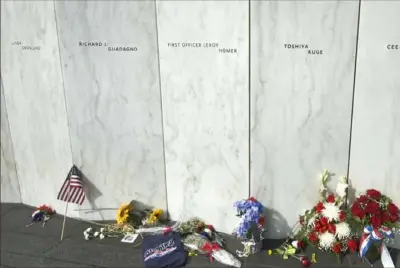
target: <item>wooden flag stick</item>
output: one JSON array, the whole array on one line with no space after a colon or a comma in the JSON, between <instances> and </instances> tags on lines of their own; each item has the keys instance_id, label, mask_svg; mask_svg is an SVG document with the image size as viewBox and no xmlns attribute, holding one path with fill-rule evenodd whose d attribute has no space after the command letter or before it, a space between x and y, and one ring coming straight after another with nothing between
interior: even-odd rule
<instances>
[{"instance_id":1,"label":"wooden flag stick","mask_svg":"<svg viewBox=\"0 0 400 268\"><path fill-rule=\"evenodd\" d=\"M66 217L68 209L69 201L71 191L71 187L69 184L69 188L67 200L65 210L63 222L61 233L61 236L60 241L62 241L64 236L64 232L66 221Z\"/></svg>"}]
</instances>

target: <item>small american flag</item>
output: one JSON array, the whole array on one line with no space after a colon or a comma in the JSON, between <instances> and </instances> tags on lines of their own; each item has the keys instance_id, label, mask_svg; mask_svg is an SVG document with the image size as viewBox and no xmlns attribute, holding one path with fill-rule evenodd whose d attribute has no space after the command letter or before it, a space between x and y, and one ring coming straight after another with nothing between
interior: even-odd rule
<instances>
[{"instance_id":1,"label":"small american flag","mask_svg":"<svg viewBox=\"0 0 400 268\"><path fill-rule=\"evenodd\" d=\"M73 166L70 170L58 194L57 200L61 200L70 203L75 203L81 205L82 205L85 199L85 193L83 187L82 181L79 175L78 169L74 164Z\"/></svg>"}]
</instances>

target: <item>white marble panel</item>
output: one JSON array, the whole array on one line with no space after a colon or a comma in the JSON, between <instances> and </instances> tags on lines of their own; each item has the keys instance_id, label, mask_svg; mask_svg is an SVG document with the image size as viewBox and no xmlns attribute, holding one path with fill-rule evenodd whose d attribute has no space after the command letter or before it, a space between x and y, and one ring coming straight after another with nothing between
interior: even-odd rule
<instances>
[{"instance_id":1,"label":"white marble panel","mask_svg":"<svg viewBox=\"0 0 400 268\"><path fill-rule=\"evenodd\" d=\"M87 193L89 200L82 205L84 209L97 208L100 213L80 213L80 217L94 219L115 219L115 210L109 208L119 207L121 203L134 199L148 205L166 209L166 196L162 128L161 103L159 80L155 10L155 1L56 1L56 14L60 39L60 45L65 83L73 155L75 163L91 183ZM124 47L133 51L109 51L116 47Z\"/></svg>"},{"instance_id":2,"label":"white marble panel","mask_svg":"<svg viewBox=\"0 0 400 268\"><path fill-rule=\"evenodd\" d=\"M319 182L318 175L324 169L329 169L338 175L346 175L349 146L351 110L358 10L358 1L256 1L251 3L252 12L251 89L251 194L264 203L271 211L267 224L270 238L283 238L297 221L299 214L315 205L317 201Z\"/></svg>"},{"instance_id":3,"label":"white marble panel","mask_svg":"<svg viewBox=\"0 0 400 268\"><path fill-rule=\"evenodd\" d=\"M248 101L249 97L248 78L248 3L237 1L157 1L157 12L160 56L166 162L166 168L169 211L173 219L183 219L193 216L198 216L214 225L218 229L225 232L231 232L236 222L232 205L236 200L248 197L249 189L249 148Z\"/></svg>"},{"instance_id":4,"label":"white marble panel","mask_svg":"<svg viewBox=\"0 0 400 268\"><path fill-rule=\"evenodd\" d=\"M45 203L51 204L59 211L63 211L65 204L57 199L57 194L72 163L70 146L59 57L53 1L2 1L1 16L1 43L2 55L1 60L3 84L11 135L13 142L14 152L23 203L35 206ZM74 215L72 209L70 215Z\"/></svg>"},{"instance_id":5,"label":"white marble panel","mask_svg":"<svg viewBox=\"0 0 400 268\"><path fill-rule=\"evenodd\" d=\"M375 188L392 197L397 205L400 206L400 89L400 33L399 29L400 21L399 13L400 9L400 2L392 1L362 1L359 37L355 94L350 163L350 179L357 193L370 188ZM396 246L400 249L400 238Z\"/></svg>"},{"instance_id":6,"label":"white marble panel","mask_svg":"<svg viewBox=\"0 0 400 268\"><path fill-rule=\"evenodd\" d=\"M4 100L3 84L1 80L1 202L21 203L21 199L20 190L16 169L12 141L9 129L9 125L8 120L5 99Z\"/></svg>"}]
</instances>

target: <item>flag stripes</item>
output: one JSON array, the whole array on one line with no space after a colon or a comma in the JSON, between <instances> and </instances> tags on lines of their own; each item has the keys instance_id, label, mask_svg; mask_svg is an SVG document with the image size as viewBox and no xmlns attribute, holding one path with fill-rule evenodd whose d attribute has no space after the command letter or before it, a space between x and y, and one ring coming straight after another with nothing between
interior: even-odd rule
<instances>
[{"instance_id":1,"label":"flag stripes","mask_svg":"<svg viewBox=\"0 0 400 268\"><path fill-rule=\"evenodd\" d=\"M81 205L82 205L85 199L85 195L82 181L79 175L78 176L78 171L75 165L74 165L69 172L58 194L58 195L57 199L63 201L70 203L75 203Z\"/></svg>"}]
</instances>

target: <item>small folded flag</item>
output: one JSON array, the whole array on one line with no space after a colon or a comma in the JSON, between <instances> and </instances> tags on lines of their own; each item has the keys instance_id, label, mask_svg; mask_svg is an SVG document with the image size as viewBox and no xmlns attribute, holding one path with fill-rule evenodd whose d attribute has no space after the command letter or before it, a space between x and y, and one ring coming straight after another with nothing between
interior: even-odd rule
<instances>
[{"instance_id":1,"label":"small folded flag","mask_svg":"<svg viewBox=\"0 0 400 268\"><path fill-rule=\"evenodd\" d=\"M58 194L58 195L57 199L66 202L71 203L75 203L81 205L82 205L85 199L85 193L83 188L83 184L77 168L74 164L73 166L70 170Z\"/></svg>"}]
</instances>

